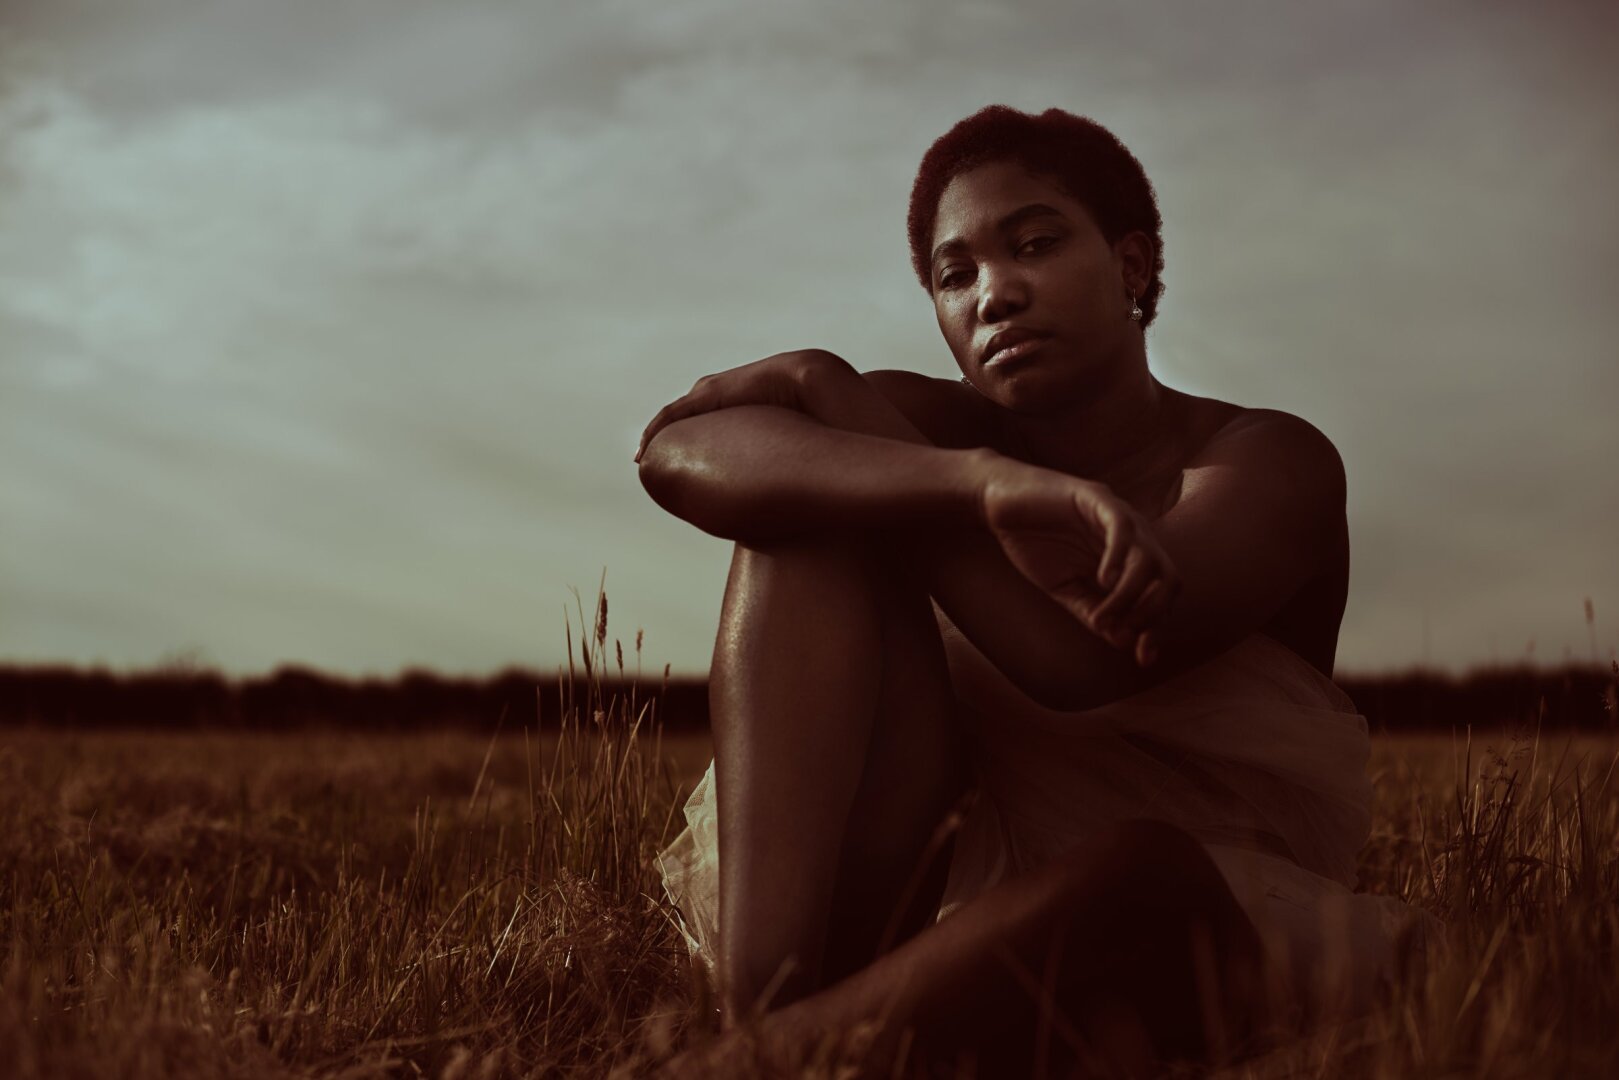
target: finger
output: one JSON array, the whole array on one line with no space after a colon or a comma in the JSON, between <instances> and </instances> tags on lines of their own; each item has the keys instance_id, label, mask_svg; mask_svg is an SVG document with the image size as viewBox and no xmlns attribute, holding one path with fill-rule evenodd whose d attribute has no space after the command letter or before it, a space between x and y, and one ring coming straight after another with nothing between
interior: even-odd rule
<instances>
[{"instance_id":1,"label":"finger","mask_svg":"<svg viewBox=\"0 0 1619 1080\"><path fill-rule=\"evenodd\" d=\"M1093 613L1095 608L1106 596L1088 578L1077 577L1049 592L1052 597L1087 629L1091 629L1093 625Z\"/></svg>"},{"instance_id":2,"label":"finger","mask_svg":"<svg viewBox=\"0 0 1619 1080\"><path fill-rule=\"evenodd\" d=\"M639 439L634 458L635 461L639 461L647 445L664 424L666 415L669 410L670 406L664 406L653 418L643 430Z\"/></svg>"},{"instance_id":3,"label":"finger","mask_svg":"<svg viewBox=\"0 0 1619 1080\"><path fill-rule=\"evenodd\" d=\"M648 443L659 427L663 413L661 409L643 430L639 437L634 456L634 461L639 461Z\"/></svg>"},{"instance_id":4,"label":"finger","mask_svg":"<svg viewBox=\"0 0 1619 1080\"><path fill-rule=\"evenodd\" d=\"M1093 624L1105 634L1117 630L1122 623L1122 614L1130 608L1141 593L1156 576L1154 563L1141 547L1133 545L1125 559L1123 571L1118 581L1109 594L1092 612Z\"/></svg>"},{"instance_id":5,"label":"finger","mask_svg":"<svg viewBox=\"0 0 1619 1080\"><path fill-rule=\"evenodd\" d=\"M1130 608L1120 616L1120 621L1133 632L1138 633L1153 625L1167 613L1174 598L1175 590L1164 578L1158 578L1149 582Z\"/></svg>"},{"instance_id":6,"label":"finger","mask_svg":"<svg viewBox=\"0 0 1619 1080\"><path fill-rule=\"evenodd\" d=\"M1136 662L1139 667L1145 668L1150 666L1157 660L1159 649L1155 633L1151 631L1142 632L1137 638L1134 653Z\"/></svg>"},{"instance_id":7,"label":"finger","mask_svg":"<svg viewBox=\"0 0 1619 1080\"><path fill-rule=\"evenodd\" d=\"M670 423L681 417L681 411L688 398L682 397L666 405L656 414L643 433L637 455L643 452L654 436Z\"/></svg>"},{"instance_id":8,"label":"finger","mask_svg":"<svg viewBox=\"0 0 1619 1080\"><path fill-rule=\"evenodd\" d=\"M648 425L642 434L634 459L638 462L648 444L661 429L678 420L683 419L704 410L694 399L694 394L688 394L663 407Z\"/></svg>"},{"instance_id":9,"label":"finger","mask_svg":"<svg viewBox=\"0 0 1619 1080\"><path fill-rule=\"evenodd\" d=\"M1098 565L1097 574L1098 584L1104 589L1111 589L1120 575L1133 538L1133 532L1127 518L1116 513L1104 503L1096 507L1096 513L1105 530L1105 545L1103 555Z\"/></svg>"}]
</instances>

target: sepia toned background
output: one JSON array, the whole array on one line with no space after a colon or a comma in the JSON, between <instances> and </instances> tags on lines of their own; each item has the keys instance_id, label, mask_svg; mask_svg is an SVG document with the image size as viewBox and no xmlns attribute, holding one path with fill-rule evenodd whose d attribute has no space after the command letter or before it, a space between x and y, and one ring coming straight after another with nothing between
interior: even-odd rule
<instances>
[{"instance_id":1,"label":"sepia toned background","mask_svg":"<svg viewBox=\"0 0 1619 1080\"><path fill-rule=\"evenodd\" d=\"M605 568L618 633L644 627L648 666L706 670L730 547L660 512L641 492L630 457L644 421L701 375L792 347L832 348L860 367L956 374L904 250L904 201L920 154L949 124L989 102L1070 109L1108 124L1139 155L1157 186L1166 224L1167 292L1148 347L1158 377L1185 390L1303 414L1336 441L1348 466L1354 566L1338 663L1347 670L1608 658L1619 645L1619 481L1615 478L1619 245L1610 186L1619 158L1619 15L1598 3L1085 4L469 3L0 0L0 661L207 664L245 675L292 660L354 675L424 665L458 673L558 663L570 586L592 595Z\"/></svg>"},{"instance_id":2,"label":"sepia toned background","mask_svg":"<svg viewBox=\"0 0 1619 1080\"><path fill-rule=\"evenodd\" d=\"M1148 341L1153 370L1173 387L1305 415L1335 440L1348 464L1354 567L1338 680L1367 724L1368 836L1354 867L1358 892L1400 899L1445 922L1427 963L1404 970L1379 1009L1241 1066L1244 1078L1423 1076L1609 1076L1619 1055L1619 663L1619 484L1615 480L1619 244L1610 189L1619 157L1619 7L1603 2L1042 2L694 0L0 0L0 896L0 1056L15 1077L502 1077L716 1075L680 1055L716 1047L714 998L682 935L660 861L712 754L704 680L730 547L660 512L641 490L630 458L643 423L702 374L804 345L834 349L860 367L956 374L908 263L902 223L912 170L933 137L988 102L1088 113L1119 132L1156 181L1166 222L1167 294ZM644 629L646 681L618 678L615 645Z\"/></svg>"}]
</instances>

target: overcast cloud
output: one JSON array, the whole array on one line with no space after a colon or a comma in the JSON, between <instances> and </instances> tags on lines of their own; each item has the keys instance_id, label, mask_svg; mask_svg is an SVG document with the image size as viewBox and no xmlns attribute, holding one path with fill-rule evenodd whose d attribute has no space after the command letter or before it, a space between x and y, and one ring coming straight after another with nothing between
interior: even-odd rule
<instances>
[{"instance_id":1,"label":"overcast cloud","mask_svg":"<svg viewBox=\"0 0 1619 1080\"><path fill-rule=\"evenodd\" d=\"M591 597L605 566L615 637L646 628L646 666L703 671L712 645L730 546L661 513L640 490L630 456L644 421L702 374L796 346L830 347L859 366L955 374L904 250L904 202L919 155L952 122L991 101L1088 113L1116 130L1155 178L1166 223L1167 295L1148 344L1155 371L1171 386L1307 416L1340 446L1350 475L1354 577L1338 660L1344 669L1484 661L1590 655L1581 599L1595 600L1598 652L1619 646L1619 482L1615 482L1619 241L1610 189L1619 161L1619 23L1608 4L1297 4L649 3L0 2L0 659L146 664L187 650L239 672L297 660L346 671L389 672L409 663L466 671L559 661L570 585Z\"/></svg>"}]
</instances>

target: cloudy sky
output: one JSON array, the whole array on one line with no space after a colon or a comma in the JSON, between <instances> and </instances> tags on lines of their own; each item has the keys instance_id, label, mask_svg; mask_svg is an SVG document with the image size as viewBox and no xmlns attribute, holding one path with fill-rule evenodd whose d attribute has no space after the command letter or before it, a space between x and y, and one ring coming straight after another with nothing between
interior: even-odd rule
<instances>
[{"instance_id":1,"label":"cloudy sky","mask_svg":"<svg viewBox=\"0 0 1619 1080\"><path fill-rule=\"evenodd\" d=\"M706 670L730 547L664 514L641 492L630 457L644 421L702 374L803 345L834 349L859 367L956 374L907 262L902 218L919 155L950 123L990 102L1088 113L1119 132L1156 182L1166 222L1167 293L1148 345L1155 372L1170 386L1305 415L1337 442L1349 470L1354 569L1338 661L1347 670L1502 660L1591 655L1582 599L1593 598L1597 652L1619 646L1618 243L1612 185L1619 163L1618 9L1606 3L973 3L950 0L497 2L104 0L0 0L0 660L146 665L183 656L250 673L287 661L384 674L411 663L470 672L559 661L571 586L590 603L605 568L614 637L645 629L645 667Z\"/></svg>"}]
</instances>

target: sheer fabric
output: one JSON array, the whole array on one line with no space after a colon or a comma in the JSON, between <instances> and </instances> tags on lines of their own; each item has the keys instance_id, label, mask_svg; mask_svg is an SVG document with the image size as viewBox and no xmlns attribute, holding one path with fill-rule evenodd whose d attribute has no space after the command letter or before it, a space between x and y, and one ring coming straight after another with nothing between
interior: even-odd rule
<instances>
[{"instance_id":1,"label":"sheer fabric","mask_svg":"<svg viewBox=\"0 0 1619 1080\"><path fill-rule=\"evenodd\" d=\"M968 706L979 792L959 830L938 918L943 920L995 883L1059 857L1100 827L1137 817L1176 825L1200 841L1261 934L1279 999L1294 1003L1290 1021L1304 1023L1363 1011L1372 1004L1378 983L1393 972L1398 948L1437 929L1433 918L1392 898L1354 893L1356 854L1368 837L1371 822L1367 723L1340 688L1287 646L1257 633L1210 660L1137 695L1088 711L1062 712L1038 708L986 666L951 664L957 692ZM718 924L717 834L712 763L685 806L687 827L657 859L666 890L678 910L689 949L713 970Z\"/></svg>"}]
</instances>

